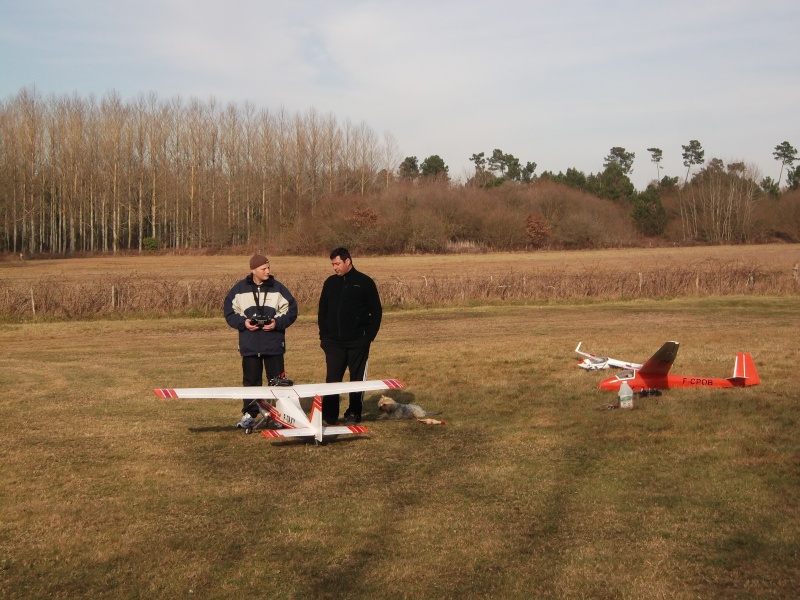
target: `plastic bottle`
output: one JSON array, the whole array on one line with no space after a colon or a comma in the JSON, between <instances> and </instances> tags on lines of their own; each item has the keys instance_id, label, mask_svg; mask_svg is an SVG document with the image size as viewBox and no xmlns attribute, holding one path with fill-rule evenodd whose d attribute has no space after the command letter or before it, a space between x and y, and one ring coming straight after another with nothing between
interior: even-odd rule
<instances>
[{"instance_id":1,"label":"plastic bottle","mask_svg":"<svg viewBox=\"0 0 800 600\"><path fill-rule=\"evenodd\" d=\"M619 404L620 408L625 409L631 409L634 407L633 398L633 392L627 381L623 381L620 387L618 394L619 400Z\"/></svg>"}]
</instances>

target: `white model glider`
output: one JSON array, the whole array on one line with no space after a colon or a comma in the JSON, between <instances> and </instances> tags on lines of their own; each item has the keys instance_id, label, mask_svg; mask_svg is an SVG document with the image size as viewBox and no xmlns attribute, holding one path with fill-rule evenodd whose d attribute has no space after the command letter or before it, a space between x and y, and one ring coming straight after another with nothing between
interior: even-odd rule
<instances>
[{"instance_id":1,"label":"white model glider","mask_svg":"<svg viewBox=\"0 0 800 600\"><path fill-rule=\"evenodd\" d=\"M643 365L635 363L622 361L608 357L600 356L594 354L581 351L580 349L582 342L579 343L575 350L576 353L587 358L578 362L578 366L587 370L603 370L612 367L624 369L639 369Z\"/></svg>"},{"instance_id":2,"label":"white model glider","mask_svg":"<svg viewBox=\"0 0 800 600\"><path fill-rule=\"evenodd\" d=\"M380 380L274 386L198 388L155 388L154 393L161 398L252 399L263 417L256 426L256 429L266 422L269 417L282 427L278 429L264 429L260 432L268 438L313 436L317 444L322 443L324 436L359 433L366 433L368 429L359 425L324 425L322 419L322 401L321 396L354 392L403 388L404 384L394 379ZM310 415L306 415L300 404L300 398L314 398Z\"/></svg>"}]
</instances>

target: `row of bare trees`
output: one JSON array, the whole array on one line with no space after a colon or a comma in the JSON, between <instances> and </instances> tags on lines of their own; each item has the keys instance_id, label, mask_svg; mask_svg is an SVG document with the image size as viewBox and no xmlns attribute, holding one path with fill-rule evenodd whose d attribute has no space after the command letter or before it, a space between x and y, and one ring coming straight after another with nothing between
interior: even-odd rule
<instances>
[{"instance_id":1,"label":"row of bare trees","mask_svg":"<svg viewBox=\"0 0 800 600\"><path fill-rule=\"evenodd\" d=\"M114 251L156 244L172 248L197 248L247 243L255 239L268 241L313 212L319 200L326 196L370 194L392 183L392 172L400 161L396 141L389 132L379 137L366 123L338 122L335 116L310 109L305 114L257 109L251 104L219 106L215 100L160 99L153 93L125 103L115 91L99 99L74 96L43 97L34 89L24 89L0 105L0 219L2 223L1 251L61 254L78 251Z\"/></svg>"}]
</instances>

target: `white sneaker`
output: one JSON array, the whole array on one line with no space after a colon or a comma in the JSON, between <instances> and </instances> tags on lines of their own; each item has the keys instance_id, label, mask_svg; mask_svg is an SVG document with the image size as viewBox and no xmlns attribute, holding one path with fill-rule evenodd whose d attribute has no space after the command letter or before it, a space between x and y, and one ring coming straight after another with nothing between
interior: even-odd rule
<instances>
[{"instance_id":1,"label":"white sneaker","mask_svg":"<svg viewBox=\"0 0 800 600\"><path fill-rule=\"evenodd\" d=\"M249 414L245 413L237 424L237 428L248 429L252 429L255 424L255 420Z\"/></svg>"}]
</instances>

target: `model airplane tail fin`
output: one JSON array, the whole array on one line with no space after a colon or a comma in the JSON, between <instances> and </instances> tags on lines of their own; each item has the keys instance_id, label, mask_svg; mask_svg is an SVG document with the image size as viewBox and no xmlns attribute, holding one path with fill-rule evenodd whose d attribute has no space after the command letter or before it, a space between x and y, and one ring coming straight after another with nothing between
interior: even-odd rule
<instances>
[{"instance_id":1,"label":"model airplane tail fin","mask_svg":"<svg viewBox=\"0 0 800 600\"><path fill-rule=\"evenodd\" d=\"M315 439L321 443L323 438L322 433L323 428L322 413L322 400L320 395L314 396L310 417L311 428L314 432Z\"/></svg>"},{"instance_id":2,"label":"model airplane tail fin","mask_svg":"<svg viewBox=\"0 0 800 600\"><path fill-rule=\"evenodd\" d=\"M748 353L737 353L735 361L733 376L727 379L734 385L739 386L751 386L760 384L760 378L757 372L752 356Z\"/></svg>"}]
</instances>

